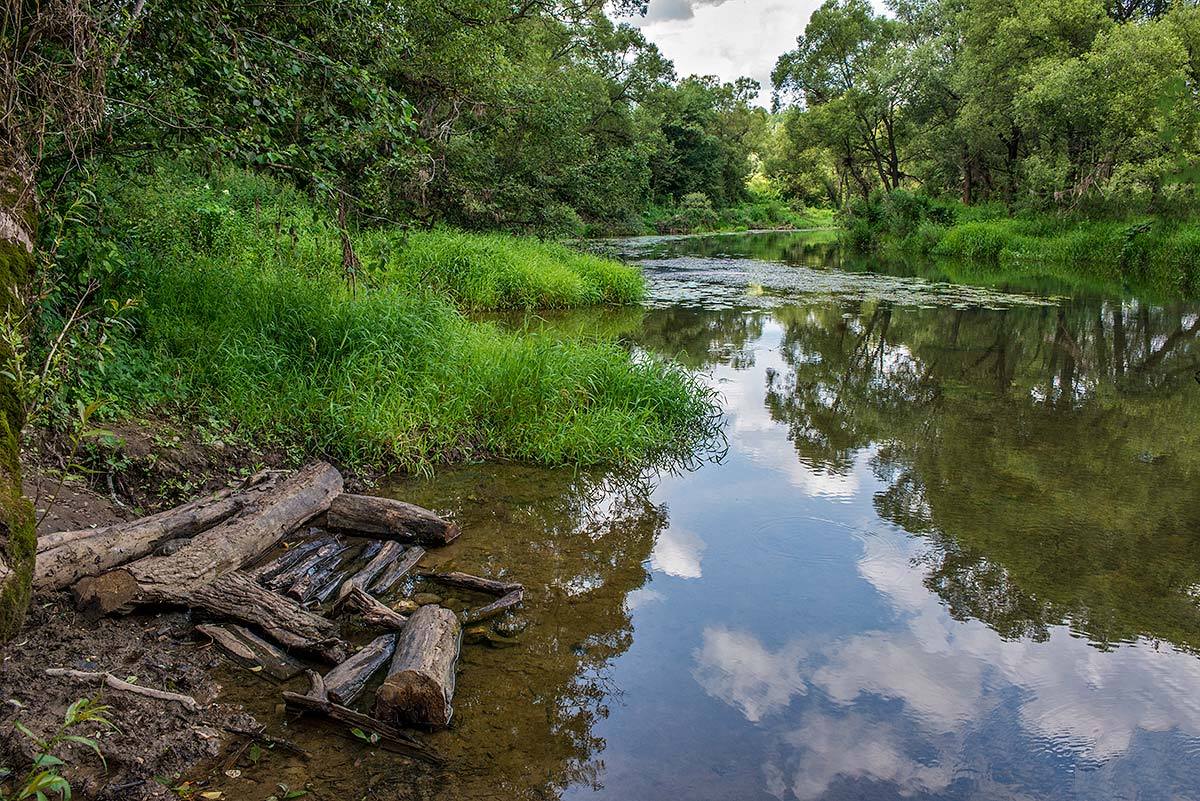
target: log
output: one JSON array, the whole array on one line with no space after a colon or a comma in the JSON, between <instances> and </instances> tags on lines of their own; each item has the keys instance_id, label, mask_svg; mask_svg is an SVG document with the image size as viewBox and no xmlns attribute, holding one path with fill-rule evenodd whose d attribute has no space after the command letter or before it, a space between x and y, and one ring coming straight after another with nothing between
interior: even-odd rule
<instances>
[{"instance_id":1,"label":"log","mask_svg":"<svg viewBox=\"0 0 1200 801\"><path fill-rule=\"evenodd\" d=\"M287 549L282 555L259 566L249 571L249 575L259 581L264 583L275 576L293 566L308 555L315 551L331 540L333 538L318 538L302 542Z\"/></svg>"},{"instance_id":2,"label":"log","mask_svg":"<svg viewBox=\"0 0 1200 801\"><path fill-rule=\"evenodd\" d=\"M473 610L469 610L463 613L462 618L464 625L469 625L493 618L522 603L523 599L523 589L516 589L487 605Z\"/></svg>"},{"instance_id":3,"label":"log","mask_svg":"<svg viewBox=\"0 0 1200 801\"><path fill-rule=\"evenodd\" d=\"M198 632L208 637L237 662L243 664L252 669L259 668L268 675L279 681L287 681L303 672L304 668L272 645L243 627L232 625L228 628L211 624L202 624L195 627Z\"/></svg>"},{"instance_id":4,"label":"log","mask_svg":"<svg viewBox=\"0 0 1200 801\"><path fill-rule=\"evenodd\" d=\"M350 592L353 587L357 586L365 589L368 584L386 568L396 561L404 553L405 547L396 542L390 541L382 545L367 564L343 584L338 593L339 598L343 597Z\"/></svg>"},{"instance_id":5,"label":"log","mask_svg":"<svg viewBox=\"0 0 1200 801\"><path fill-rule=\"evenodd\" d=\"M339 588L343 585L350 573L348 569L346 570L339 570L332 574L325 584L319 589L315 596L316 603L324 603L330 599Z\"/></svg>"},{"instance_id":6,"label":"log","mask_svg":"<svg viewBox=\"0 0 1200 801\"><path fill-rule=\"evenodd\" d=\"M406 550L403 558L391 565L370 588L371 592L378 594L383 594L387 592L416 565L425 554L425 549L419 546L409 546Z\"/></svg>"},{"instance_id":7,"label":"log","mask_svg":"<svg viewBox=\"0 0 1200 801\"><path fill-rule=\"evenodd\" d=\"M347 552L350 546L339 543L339 548L329 557L316 566L287 590L286 594L306 605L315 598L328 581L331 574L338 569L343 562L347 560Z\"/></svg>"},{"instance_id":8,"label":"log","mask_svg":"<svg viewBox=\"0 0 1200 801\"><path fill-rule=\"evenodd\" d=\"M392 633L378 637L346 661L329 671L324 677L324 683L329 700L339 704L349 705L360 695L373 675L391 659L395 646L396 634Z\"/></svg>"},{"instance_id":9,"label":"log","mask_svg":"<svg viewBox=\"0 0 1200 801\"><path fill-rule=\"evenodd\" d=\"M473 576L469 573L435 573L428 570L417 574L422 578L448 585L478 592L484 592L494 595L506 595L512 591L525 589L525 586L514 581L504 581L477 576Z\"/></svg>"},{"instance_id":10,"label":"log","mask_svg":"<svg viewBox=\"0 0 1200 801\"><path fill-rule=\"evenodd\" d=\"M329 700L320 676L313 671L307 671L312 687L308 695L287 691L283 693L285 704L301 712L317 712L331 719L379 736L381 746L436 765L442 764L443 760L407 734L389 724Z\"/></svg>"},{"instance_id":11,"label":"log","mask_svg":"<svg viewBox=\"0 0 1200 801\"><path fill-rule=\"evenodd\" d=\"M333 610L335 614L348 609L361 615L367 624L380 628L394 630L399 630L405 627L408 619L382 603L364 591L361 587L356 586L336 603Z\"/></svg>"},{"instance_id":12,"label":"log","mask_svg":"<svg viewBox=\"0 0 1200 801\"><path fill-rule=\"evenodd\" d=\"M76 586L76 595L79 607L104 613L128 610L137 605L153 603L173 603L191 605L190 600L207 589L211 597L211 585L272 547L287 533L328 509L330 502L342 489L342 477L335 468L325 463L315 463L302 469L250 503L239 515L195 536L187 546L171 556L143 558ZM258 588L253 580L242 576L246 584Z\"/></svg>"},{"instance_id":13,"label":"log","mask_svg":"<svg viewBox=\"0 0 1200 801\"><path fill-rule=\"evenodd\" d=\"M274 590L285 590L292 587L307 575L318 568L329 560L338 556L347 546L333 537L326 537L319 540L320 544L318 548L288 568L279 572L272 578L265 582L268 587Z\"/></svg>"},{"instance_id":14,"label":"log","mask_svg":"<svg viewBox=\"0 0 1200 801\"><path fill-rule=\"evenodd\" d=\"M199 704L190 696L163 690L158 690L130 683L115 677L112 673L84 671L62 668L47 668L44 673L48 676L72 679L78 681L92 681L99 680L112 689L151 698L157 700L178 703L191 712L197 712L200 708Z\"/></svg>"},{"instance_id":15,"label":"log","mask_svg":"<svg viewBox=\"0 0 1200 801\"><path fill-rule=\"evenodd\" d=\"M63 589L83 577L98 574L149 554L169 540L192 537L225 521L270 497L278 483L277 477L267 474L254 485L243 489L230 488L139 520L92 530L83 530L88 536L71 538L80 532L58 532L40 540L34 579L35 588L42 590ZM56 547L42 548L53 542L60 542Z\"/></svg>"},{"instance_id":16,"label":"log","mask_svg":"<svg viewBox=\"0 0 1200 801\"><path fill-rule=\"evenodd\" d=\"M393 499L344 493L333 500L325 524L330 528L371 535L380 538L438 546L448 544L460 534L457 524L447 520L424 508Z\"/></svg>"},{"instance_id":17,"label":"log","mask_svg":"<svg viewBox=\"0 0 1200 801\"><path fill-rule=\"evenodd\" d=\"M429 726L447 726L453 712L451 703L455 687L455 668L461 644L461 629L458 619L450 610L434 605L422 606L413 614L397 638L395 652L387 677L375 693L374 716L389 723L407 722Z\"/></svg>"}]
</instances>

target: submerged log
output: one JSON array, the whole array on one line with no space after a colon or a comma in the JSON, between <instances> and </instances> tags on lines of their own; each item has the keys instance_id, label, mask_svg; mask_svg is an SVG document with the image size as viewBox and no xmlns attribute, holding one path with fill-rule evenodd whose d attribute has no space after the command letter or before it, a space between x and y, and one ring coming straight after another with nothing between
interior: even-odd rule
<instances>
[{"instance_id":1,"label":"submerged log","mask_svg":"<svg viewBox=\"0 0 1200 801\"><path fill-rule=\"evenodd\" d=\"M237 568L251 561L274 545L287 533L328 509L330 502L342 489L342 477L335 468L325 463L316 463L306 467L257 498L238 516L196 535L188 545L171 556L143 558L76 586L76 594L80 607L105 613L127 610L136 605L151 603L179 603L190 605L189 600ZM257 587L253 580L242 576L246 584Z\"/></svg>"},{"instance_id":2,"label":"submerged log","mask_svg":"<svg viewBox=\"0 0 1200 801\"><path fill-rule=\"evenodd\" d=\"M34 581L35 588L45 590L63 589L84 576L95 575L151 553L158 547L171 540L193 537L262 502L272 494L279 481L275 475L263 475L250 487L225 489L211 495L142 519L98 529L82 531L88 536L75 536L82 532L60 532L40 539Z\"/></svg>"},{"instance_id":3,"label":"submerged log","mask_svg":"<svg viewBox=\"0 0 1200 801\"><path fill-rule=\"evenodd\" d=\"M329 528L361 533L387 539L438 546L447 544L459 535L459 526L424 508L392 499L343 493L333 500L325 522Z\"/></svg>"},{"instance_id":4,"label":"submerged log","mask_svg":"<svg viewBox=\"0 0 1200 801\"><path fill-rule=\"evenodd\" d=\"M360 695L373 675L392 658L397 634L391 633L378 637L343 663L330 670L324 677L324 683L329 699L338 704L349 705Z\"/></svg>"},{"instance_id":5,"label":"submerged log","mask_svg":"<svg viewBox=\"0 0 1200 801\"><path fill-rule=\"evenodd\" d=\"M455 668L461 641L461 628L454 612L438 606L431 605L422 607L411 616L397 639L395 652L388 676L376 692L374 714L378 718L391 723L407 722L430 726L447 726L452 716L452 702L455 686Z\"/></svg>"},{"instance_id":6,"label":"submerged log","mask_svg":"<svg viewBox=\"0 0 1200 801\"><path fill-rule=\"evenodd\" d=\"M416 565L425 554L425 549L419 546L409 546L401 559L390 566L384 572L370 587L370 591L379 594L386 593Z\"/></svg>"},{"instance_id":7,"label":"submerged log","mask_svg":"<svg viewBox=\"0 0 1200 801\"><path fill-rule=\"evenodd\" d=\"M333 610L335 614L345 610L350 610L361 615L367 624L379 628L395 630L399 630L404 627L408 619L379 601L364 591L361 587L354 586L348 594L339 599Z\"/></svg>"},{"instance_id":8,"label":"submerged log","mask_svg":"<svg viewBox=\"0 0 1200 801\"><path fill-rule=\"evenodd\" d=\"M304 668L272 645L243 627L234 625L227 628L212 624L203 624L195 626L197 631L210 639L235 661L253 670L259 668L268 675L280 681L286 681L300 674Z\"/></svg>"},{"instance_id":9,"label":"submerged log","mask_svg":"<svg viewBox=\"0 0 1200 801\"><path fill-rule=\"evenodd\" d=\"M338 593L339 599L347 594L356 586L365 589L369 583L385 569L395 562L404 553L405 547L396 542L391 541L383 543L367 564L344 583Z\"/></svg>"},{"instance_id":10,"label":"submerged log","mask_svg":"<svg viewBox=\"0 0 1200 801\"><path fill-rule=\"evenodd\" d=\"M382 747L434 764L442 764L442 759L406 733L389 724L329 700L322 678L314 671L307 671L312 687L307 695L287 691L283 693L284 702L290 707L303 712L317 712L333 720L359 728L367 733L379 736Z\"/></svg>"},{"instance_id":11,"label":"submerged log","mask_svg":"<svg viewBox=\"0 0 1200 801\"><path fill-rule=\"evenodd\" d=\"M489 604L463 613L462 618L464 624L468 625L481 622L497 616L508 610L521 604L523 600L523 589L515 589Z\"/></svg>"},{"instance_id":12,"label":"submerged log","mask_svg":"<svg viewBox=\"0 0 1200 801\"><path fill-rule=\"evenodd\" d=\"M459 572L440 573L432 572L423 572L418 575L424 578L444 584L496 595L504 595L517 590L523 590L523 585L519 583L486 578Z\"/></svg>"}]
</instances>

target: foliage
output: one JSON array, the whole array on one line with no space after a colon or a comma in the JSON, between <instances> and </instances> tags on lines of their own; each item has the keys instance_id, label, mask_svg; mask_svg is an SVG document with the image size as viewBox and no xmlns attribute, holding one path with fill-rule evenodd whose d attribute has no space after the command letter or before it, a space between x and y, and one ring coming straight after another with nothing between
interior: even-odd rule
<instances>
[{"instance_id":1,"label":"foliage","mask_svg":"<svg viewBox=\"0 0 1200 801\"><path fill-rule=\"evenodd\" d=\"M70 782L60 774L67 763L55 754L59 747L68 744L80 745L92 751L104 762L97 739L73 732L89 724L105 729L115 728L106 717L109 708L86 697L72 703L65 712L63 722L55 732L44 740L19 721L14 724L17 731L32 742L36 750L32 764L26 773L15 781L12 793L0 789L0 799L18 801L31 798L40 801L48 801L49 797L56 796L65 801L70 801L72 794Z\"/></svg>"},{"instance_id":2,"label":"foliage","mask_svg":"<svg viewBox=\"0 0 1200 801\"><path fill-rule=\"evenodd\" d=\"M682 368L599 341L585 342L538 334L507 333L490 324L470 322L454 310L431 284L474 301L535 297L547 287L520 282L543 278L517 271L495 280L505 264L477 258L472 265L480 285L503 284L507 294L466 296L476 286L435 258L448 241L475 254L512 241L441 232L408 238L425 260L404 264L404 250L388 257L355 292L342 280L337 225L290 188L235 170L201 181L169 170L157 176L104 181L100 213L124 256L125 269L111 278L115 287L140 294L136 335L121 337L105 372L85 375L73 392L114 398L106 414L159 411L224 421L231 437L332 457L354 465L398 466L419 471L438 461L507 457L549 464L639 462L686 451L714 432L711 399ZM373 230L355 239L368 262L383 254L380 244L405 240ZM442 277L416 286L410 270L418 266ZM566 250L545 246L540 246L543 260ZM623 292L633 289L620 273L612 273ZM579 257L579 264L607 266L608 261Z\"/></svg>"}]
</instances>

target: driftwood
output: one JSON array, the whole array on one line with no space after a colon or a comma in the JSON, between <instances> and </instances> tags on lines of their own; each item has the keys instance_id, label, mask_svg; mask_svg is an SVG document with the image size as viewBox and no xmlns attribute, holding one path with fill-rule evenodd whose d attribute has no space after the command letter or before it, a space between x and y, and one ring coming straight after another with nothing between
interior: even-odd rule
<instances>
[{"instance_id":1,"label":"driftwood","mask_svg":"<svg viewBox=\"0 0 1200 801\"><path fill-rule=\"evenodd\" d=\"M145 556L170 540L192 537L271 497L278 481L275 475L264 475L252 486L241 489L226 489L209 496L139 520L92 530L84 530L89 536L75 537L79 532L60 532L40 539L34 581L35 588L44 590L63 589L85 576L97 575L128 562ZM56 547L45 547L53 542L60 542Z\"/></svg>"},{"instance_id":2,"label":"driftwood","mask_svg":"<svg viewBox=\"0 0 1200 801\"><path fill-rule=\"evenodd\" d=\"M357 495L344 493L333 500L326 519L326 524L329 528L355 532L380 538L438 546L447 544L459 535L459 526L424 508L400 501L381 497Z\"/></svg>"},{"instance_id":3,"label":"driftwood","mask_svg":"<svg viewBox=\"0 0 1200 801\"><path fill-rule=\"evenodd\" d=\"M332 537L326 537L318 540L319 546L289 567L278 572L264 583L273 590L285 590L292 587L307 575L338 555L348 546Z\"/></svg>"},{"instance_id":4,"label":"driftwood","mask_svg":"<svg viewBox=\"0 0 1200 801\"><path fill-rule=\"evenodd\" d=\"M152 603L168 603L194 606L198 594L212 599L211 585L273 546L286 534L327 509L331 500L342 490L342 478L336 469L326 463L316 463L301 470L252 503L238 516L195 536L185 548L169 557L146 557L78 584L75 589L79 607L103 613L128 610L137 605ZM245 584L260 590L252 579L242 576Z\"/></svg>"},{"instance_id":5,"label":"driftwood","mask_svg":"<svg viewBox=\"0 0 1200 801\"><path fill-rule=\"evenodd\" d=\"M503 595L516 590L523 590L523 585L515 582L509 582L481 577L459 572L440 573L432 572L421 572L420 576L446 585L455 586L490 594Z\"/></svg>"},{"instance_id":6,"label":"driftwood","mask_svg":"<svg viewBox=\"0 0 1200 801\"><path fill-rule=\"evenodd\" d=\"M334 553L314 567L287 590L286 594L306 605L317 597L320 591L328 582L330 577L348 558L350 546L338 543L340 547Z\"/></svg>"},{"instance_id":7,"label":"driftwood","mask_svg":"<svg viewBox=\"0 0 1200 801\"><path fill-rule=\"evenodd\" d=\"M161 701L178 703L191 712L199 711L200 707L194 698L182 694L140 686L120 679L107 672L96 672L75 670L63 668L49 668L44 671L47 676L73 679L79 681L100 681L113 690L135 694Z\"/></svg>"},{"instance_id":8,"label":"driftwood","mask_svg":"<svg viewBox=\"0 0 1200 801\"><path fill-rule=\"evenodd\" d=\"M521 604L523 600L523 589L515 589L493 602L482 607L466 611L462 615L463 625L468 625L481 622L497 616L510 609Z\"/></svg>"},{"instance_id":9,"label":"driftwood","mask_svg":"<svg viewBox=\"0 0 1200 801\"><path fill-rule=\"evenodd\" d=\"M346 569L336 571L328 578L326 582L315 594L315 601L319 603L324 603L330 599L334 594L345 582L350 574L350 569Z\"/></svg>"},{"instance_id":10,"label":"driftwood","mask_svg":"<svg viewBox=\"0 0 1200 801\"><path fill-rule=\"evenodd\" d=\"M295 565L301 560L327 543L331 538L318 538L301 542L289 548L280 556L248 571L251 577L265 583L280 573Z\"/></svg>"},{"instance_id":11,"label":"driftwood","mask_svg":"<svg viewBox=\"0 0 1200 801\"><path fill-rule=\"evenodd\" d=\"M329 700L321 676L314 671L307 671L312 687L307 695L287 691L283 693L284 702L290 707L301 712L317 712L333 720L359 728L366 733L379 736L379 746L434 764L442 764L442 759L404 732L389 724Z\"/></svg>"},{"instance_id":12,"label":"driftwood","mask_svg":"<svg viewBox=\"0 0 1200 801\"><path fill-rule=\"evenodd\" d=\"M406 722L429 726L447 726L452 716L451 703L455 687L455 667L461 645L461 629L458 619L450 610L434 605L422 606L412 615L397 638L395 652L387 678L376 691L374 713L377 718L394 723Z\"/></svg>"},{"instance_id":13,"label":"driftwood","mask_svg":"<svg viewBox=\"0 0 1200 801\"><path fill-rule=\"evenodd\" d=\"M387 592L416 565L425 554L425 549L419 546L409 546L400 560L393 563L384 572L369 588L371 592L382 594Z\"/></svg>"},{"instance_id":14,"label":"driftwood","mask_svg":"<svg viewBox=\"0 0 1200 801\"><path fill-rule=\"evenodd\" d=\"M234 660L253 669L257 667L272 677L280 681L286 681L302 673L304 668L272 645L241 626L231 626L227 628L211 624L196 625L196 630L209 638Z\"/></svg>"},{"instance_id":15,"label":"driftwood","mask_svg":"<svg viewBox=\"0 0 1200 801\"><path fill-rule=\"evenodd\" d=\"M329 671L323 678L328 698L335 703L347 705L353 702L362 692L373 675L391 659L394 650L396 638L396 634L385 634L377 638L347 660Z\"/></svg>"},{"instance_id":16,"label":"driftwood","mask_svg":"<svg viewBox=\"0 0 1200 801\"><path fill-rule=\"evenodd\" d=\"M344 583L338 593L339 598L343 597L355 587L366 588L368 584L386 568L395 562L403 554L405 547L396 542L390 541L382 544L367 564Z\"/></svg>"},{"instance_id":17,"label":"driftwood","mask_svg":"<svg viewBox=\"0 0 1200 801\"><path fill-rule=\"evenodd\" d=\"M262 726L258 729L245 728L236 726L227 725L222 728L232 734L245 737L253 741L261 742L272 748L277 748L294 753L306 760L311 759L311 753L300 746L289 740L266 734L266 727Z\"/></svg>"},{"instance_id":18,"label":"driftwood","mask_svg":"<svg viewBox=\"0 0 1200 801\"><path fill-rule=\"evenodd\" d=\"M367 624L379 628L394 630L399 630L404 627L408 619L364 591L361 587L354 586L348 594L339 599L333 610L335 614L348 609L361 615Z\"/></svg>"}]
</instances>

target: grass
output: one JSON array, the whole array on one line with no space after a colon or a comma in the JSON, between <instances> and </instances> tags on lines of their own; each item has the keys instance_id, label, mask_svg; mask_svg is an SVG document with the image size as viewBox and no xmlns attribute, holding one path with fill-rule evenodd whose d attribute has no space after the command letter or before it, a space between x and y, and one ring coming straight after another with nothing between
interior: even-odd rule
<instances>
[{"instance_id":1,"label":"grass","mask_svg":"<svg viewBox=\"0 0 1200 801\"><path fill-rule=\"evenodd\" d=\"M955 203L939 202L905 192L896 192L891 195L855 204L844 221L847 240L857 250L886 250L902 255L928 255L989 266L1003 272L1077 277L1166 296L1194 296L1200 293L1200 223L1153 217L1134 217L1127 219L1088 219L1073 215L1027 212L1010 217L1000 205L965 207Z\"/></svg>"},{"instance_id":2,"label":"grass","mask_svg":"<svg viewBox=\"0 0 1200 801\"><path fill-rule=\"evenodd\" d=\"M146 178L101 184L101 218L94 230L108 232L122 261L106 280L106 294L141 296L136 334L118 339L106 364L84 372L77 389L83 395L115 398L112 409L126 414L153 413L218 421L237 439L306 455L321 454L355 466L425 470L435 463L500 457L546 464L636 463L683 454L715 434L713 398L683 368L651 356L631 354L609 342L509 331L465 318L454 306L485 307L560 305L637 297L641 279L612 262L514 238L435 231L417 235L377 229L352 237L365 271L353 291L343 276L341 240L330 216L293 189L245 172L226 172L203 180L169 169Z\"/></svg>"}]
</instances>

